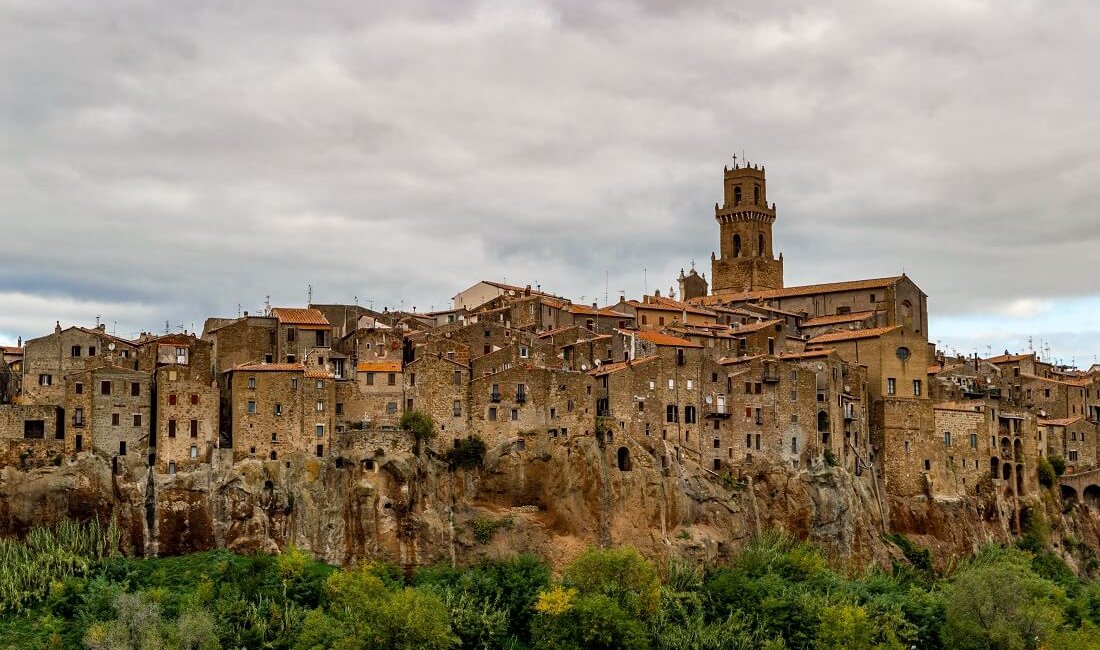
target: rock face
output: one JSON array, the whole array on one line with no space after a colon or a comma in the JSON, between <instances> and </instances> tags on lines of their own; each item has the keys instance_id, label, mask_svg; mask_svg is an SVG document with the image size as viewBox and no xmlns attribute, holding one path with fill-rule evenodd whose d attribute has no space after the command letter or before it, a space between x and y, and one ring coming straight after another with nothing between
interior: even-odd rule
<instances>
[{"instance_id":1,"label":"rock face","mask_svg":"<svg viewBox=\"0 0 1100 650\"><path fill-rule=\"evenodd\" d=\"M511 446L490 450L480 469L451 471L436 454L398 452L379 458L371 467L312 457L232 463L228 450L200 470L172 475L112 475L109 461L87 453L59 466L24 471L11 467L0 470L0 534L23 534L33 526L65 518L116 518L133 553L169 555L215 548L274 552L292 543L333 564L347 564L363 559L381 559L405 566L445 562L461 562L531 551L560 566L590 545L631 545L660 564L672 556L703 562L722 560L758 531L778 527L814 541L852 564L887 563L898 551L881 537L887 527L933 549L936 559L969 553L988 541L1009 541L1013 524L1002 503L890 498L867 471L861 477L824 464L799 471L763 464L748 465L739 476L719 476L687 459L661 468L659 458L672 450L652 452L633 441L603 444L595 438L575 438L564 443L554 438L519 451ZM1055 529L1055 542L1068 535L1076 542L1095 547L1098 526L1089 515L1064 517L1053 498L1026 505L1046 512Z\"/></svg>"}]
</instances>

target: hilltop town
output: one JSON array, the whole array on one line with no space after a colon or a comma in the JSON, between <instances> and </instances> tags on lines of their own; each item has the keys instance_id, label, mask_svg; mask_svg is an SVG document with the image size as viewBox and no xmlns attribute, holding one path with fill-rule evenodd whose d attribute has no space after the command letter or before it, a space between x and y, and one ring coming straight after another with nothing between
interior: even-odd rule
<instances>
[{"instance_id":1,"label":"hilltop town","mask_svg":"<svg viewBox=\"0 0 1100 650\"><path fill-rule=\"evenodd\" d=\"M408 564L483 552L494 544L562 554L590 543L633 544L653 554L720 555L760 527L783 526L869 560L882 559L881 533L904 532L958 550L1019 534L1029 508L1043 508L1038 467L1053 458L1067 467L1057 494L1065 510L1097 503L1100 488L1092 484L1100 422L1100 371L1058 366L1029 353L984 358L947 356L928 340L928 296L906 275L788 287L771 238L777 208L768 199L765 169L737 164L724 170L721 200L714 206L719 239L708 276L685 266L672 291L587 305L531 287L483 280L455 294L451 310L426 313L369 309L355 304L310 304L207 319L201 332L144 334L133 341L108 334L105 327L58 323L53 331L2 352L0 364L0 533L16 534L45 519L100 516L120 520L136 553L159 554L216 547L273 549L293 542L335 562L378 556ZM435 435L406 431L411 414L427 414ZM474 450L475 462L458 463L456 450Z\"/></svg>"}]
</instances>

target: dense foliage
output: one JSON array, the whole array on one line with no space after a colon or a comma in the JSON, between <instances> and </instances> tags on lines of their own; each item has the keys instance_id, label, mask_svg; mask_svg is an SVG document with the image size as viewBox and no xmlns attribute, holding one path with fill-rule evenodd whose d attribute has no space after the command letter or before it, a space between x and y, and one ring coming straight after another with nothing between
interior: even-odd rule
<instances>
[{"instance_id":1,"label":"dense foliage","mask_svg":"<svg viewBox=\"0 0 1100 650\"><path fill-rule=\"evenodd\" d=\"M839 571L817 548L776 532L756 538L728 564L703 568L677 562L658 568L631 549L593 549L582 554L555 578L546 564L531 555L485 561L467 568L423 567L410 580L393 566L369 563L340 570L317 562L293 547L278 555L245 556L219 551L170 558L132 559L106 552L118 545L117 531L97 525L67 523L55 530L36 530L24 542L0 541L0 648L85 648L93 650L340 649L472 648L709 650L762 648L806 650L936 648L1015 650L1046 648L1100 649L1100 584L1078 579L1056 555L1028 548L1042 536L1033 523L1032 539L1012 548L988 547L944 573L935 572L930 555L902 536L889 537L902 553L892 570Z\"/></svg>"}]
</instances>

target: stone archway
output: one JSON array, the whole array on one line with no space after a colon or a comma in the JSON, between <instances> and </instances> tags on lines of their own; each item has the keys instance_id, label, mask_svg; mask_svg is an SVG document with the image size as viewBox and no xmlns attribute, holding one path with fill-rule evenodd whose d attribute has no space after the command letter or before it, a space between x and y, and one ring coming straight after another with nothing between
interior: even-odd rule
<instances>
[{"instance_id":1,"label":"stone archway","mask_svg":"<svg viewBox=\"0 0 1100 650\"><path fill-rule=\"evenodd\" d=\"M1092 508L1100 508L1100 486L1093 484L1091 484L1085 487L1082 500L1084 504Z\"/></svg>"},{"instance_id":2,"label":"stone archway","mask_svg":"<svg viewBox=\"0 0 1100 650\"><path fill-rule=\"evenodd\" d=\"M624 445L623 447L618 448L617 455L617 463L619 471L631 471L631 463L629 451Z\"/></svg>"},{"instance_id":3,"label":"stone archway","mask_svg":"<svg viewBox=\"0 0 1100 650\"><path fill-rule=\"evenodd\" d=\"M1063 510L1067 511L1078 503L1078 498L1077 491L1071 486L1063 484L1060 487L1061 498L1063 503Z\"/></svg>"}]
</instances>

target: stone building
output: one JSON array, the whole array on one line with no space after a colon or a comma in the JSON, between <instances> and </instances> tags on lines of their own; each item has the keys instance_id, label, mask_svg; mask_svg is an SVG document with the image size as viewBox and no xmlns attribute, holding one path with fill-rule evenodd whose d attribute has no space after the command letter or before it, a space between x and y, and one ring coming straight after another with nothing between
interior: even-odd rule
<instances>
[{"instance_id":1,"label":"stone building","mask_svg":"<svg viewBox=\"0 0 1100 650\"><path fill-rule=\"evenodd\" d=\"M99 363L66 375L62 384L65 395L63 403L70 424L66 438L66 450L77 453L89 449L111 459L116 471L131 467L148 465L152 445L151 436L154 429L152 383L151 373L111 364L103 358Z\"/></svg>"},{"instance_id":2,"label":"stone building","mask_svg":"<svg viewBox=\"0 0 1100 650\"><path fill-rule=\"evenodd\" d=\"M772 227L776 218L775 205L768 206L765 169L746 165L742 167L735 164L732 169L724 169L724 193L722 205L715 204L715 218L720 227L720 254L716 258L712 253L712 291L717 294L783 288L783 258L773 256Z\"/></svg>"},{"instance_id":3,"label":"stone building","mask_svg":"<svg viewBox=\"0 0 1100 650\"><path fill-rule=\"evenodd\" d=\"M64 378L71 373L82 371L90 363L94 364L104 361L120 365L131 365L136 348L133 343L106 333L106 326L100 325L93 329L74 326L62 329L57 323L54 333L26 341L23 363L24 367L24 379L22 402L30 404L61 404L64 399Z\"/></svg>"},{"instance_id":4,"label":"stone building","mask_svg":"<svg viewBox=\"0 0 1100 650\"><path fill-rule=\"evenodd\" d=\"M53 464L55 460L69 454L66 444L66 419L64 409L59 406L42 404L38 405L5 404L0 406L0 467L7 466L28 468Z\"/></svg>"},{"instance_id":5,"label":"stone building","mask_svg":"<svg viewBox=\"0 0 1100 650\"><path fill-rule=\"evenodd\" d=\"M230 413L229 432L235 461L250 458L277 460L287 454L308 454L325 457L329 442L335 431L336 415L336 383L330 373L314 368L307 369L302 363L282 364L261 364L243 364L225 371L228 408Z\"/></svg>"}]
</instances>

